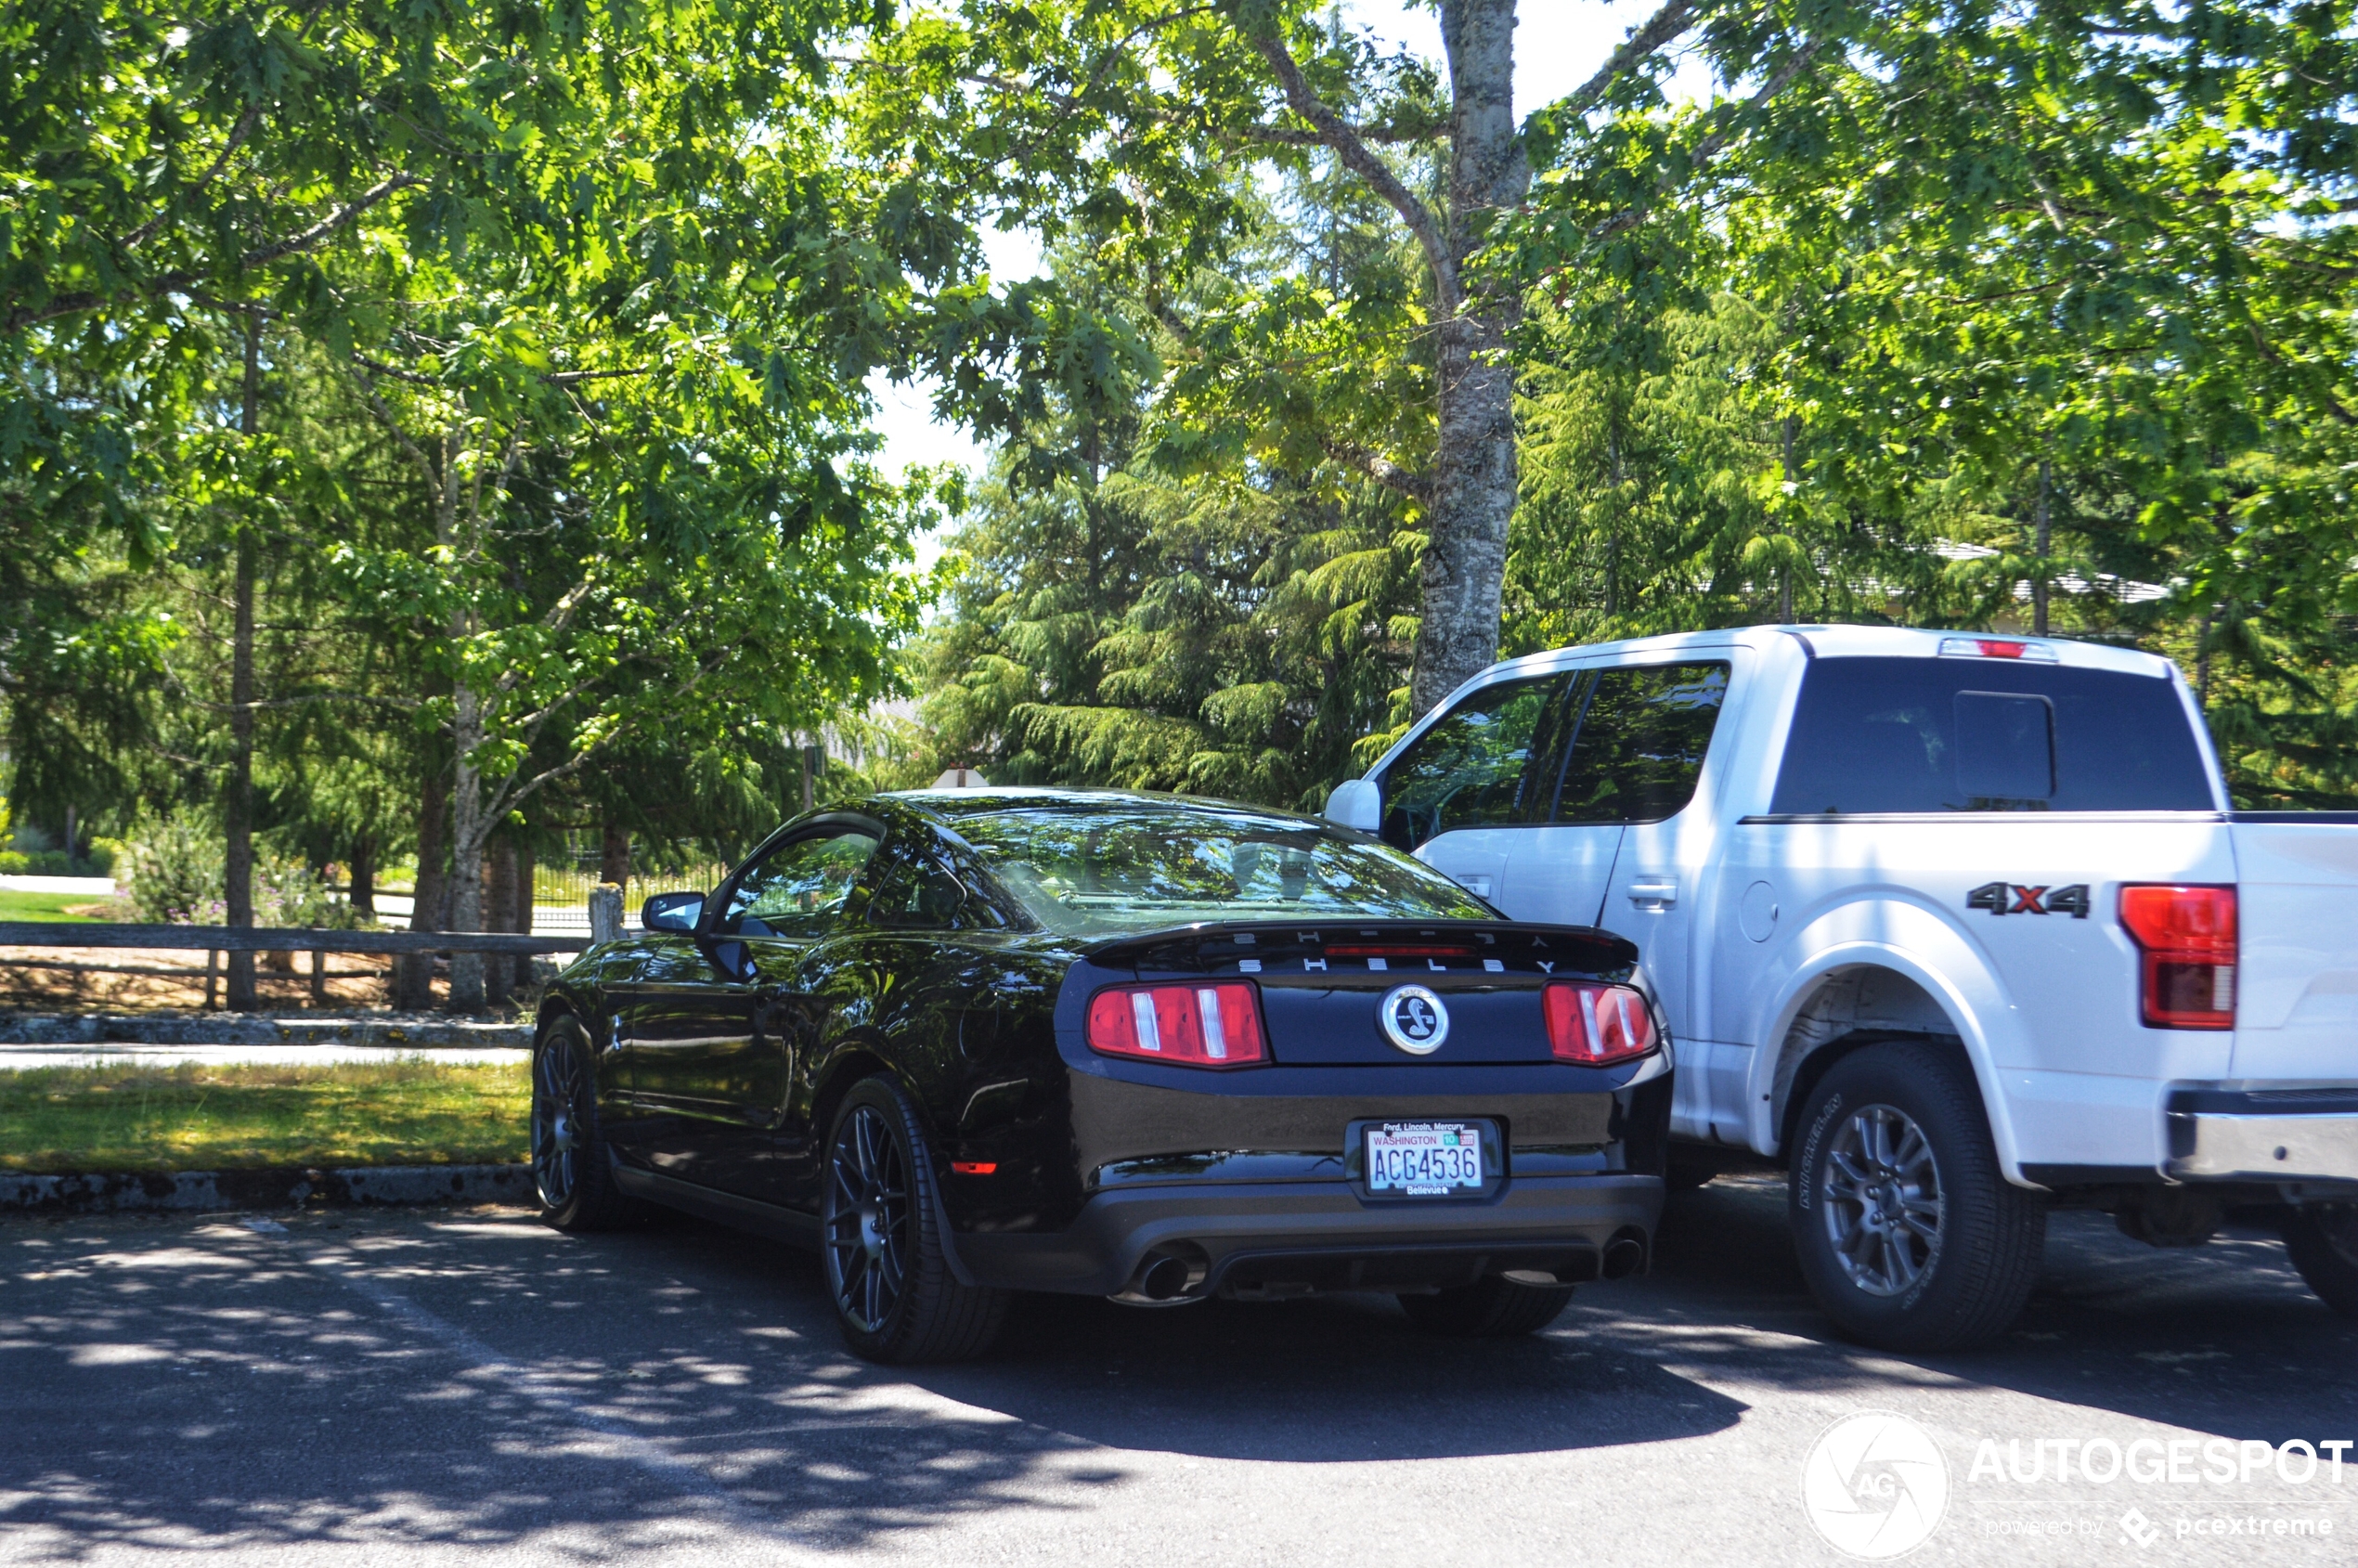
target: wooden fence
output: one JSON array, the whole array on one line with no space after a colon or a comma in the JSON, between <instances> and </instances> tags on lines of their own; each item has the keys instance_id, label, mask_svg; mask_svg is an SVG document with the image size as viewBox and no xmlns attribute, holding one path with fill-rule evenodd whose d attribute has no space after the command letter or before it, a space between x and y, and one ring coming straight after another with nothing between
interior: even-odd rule
<instances>
[{"instance_id":1,"label":"wooden fence","mask_svg":"<svg viewBox=\"0 0 2358 1568\"><path fill-rule=\"evenodd\" d=\"M378 931L295 928L235 928L209 926L0 922L0 948L124 949L204 952L207 1006L211 1005L221 954L229 952L310 952L313 999L324 1002L328 952L538 954L579 952L588 944L582 937L538 937L504 933ZM127 974L194 978L200 971L9 958L10 965L56 971ZM618 922L618 895L611 909L599 909L600 924Z\"/></svg>"}]
</instances>

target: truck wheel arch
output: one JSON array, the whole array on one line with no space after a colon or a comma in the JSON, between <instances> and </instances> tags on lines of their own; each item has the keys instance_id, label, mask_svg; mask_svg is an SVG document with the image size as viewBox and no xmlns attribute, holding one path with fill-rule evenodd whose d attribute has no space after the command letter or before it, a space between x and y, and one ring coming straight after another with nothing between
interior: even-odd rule
<instances>
[{"instance_id":1,"label":"truck wheel arch","mask_svg":"<svg viewBox=\"0 0 2358 1568\"><path fill-rule=\"evenodd\" d=\"M1946 1040L1963 1054L1974 1075L2002 1168L2010 1180L2021 1182L2013 1130L1995 1080L1992 1045L1983 1016L1952 978L1911 951L1879 941L1852 941L1824 947L1790 975L1761 1042L1771 1047L1756 1056L1752 1075L1752 1142L1762 1154L1781 1155L1790 1141L1790 1120L1818 1078L1845 1056L1878 1042L1901 1039ZM1994 980L1973 963L1969 972L1996 996Z\"/></svg>"}]
</instances>

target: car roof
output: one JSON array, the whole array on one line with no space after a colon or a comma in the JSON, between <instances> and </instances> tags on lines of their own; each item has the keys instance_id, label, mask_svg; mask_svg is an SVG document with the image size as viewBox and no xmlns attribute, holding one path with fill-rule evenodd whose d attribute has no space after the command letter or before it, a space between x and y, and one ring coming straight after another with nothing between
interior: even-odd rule
<instances>
[{"instance_id":1,"label":"car roof","mask_svg":"<svg viewBox=\"0 0 2358 1568\"><path fill-rule=\"evenodd\" d=\"M1101 811L1151 810L1193 816L1251 816L1325 829L1332 826L1320 817L1287 810L1199 797L1141 791L1043 786L989 786L891 792L875 797L909 807L945 823L965 816L1014 810L1047 808L1068 810L1079 815Z\"/></svg>"}]
</instances>

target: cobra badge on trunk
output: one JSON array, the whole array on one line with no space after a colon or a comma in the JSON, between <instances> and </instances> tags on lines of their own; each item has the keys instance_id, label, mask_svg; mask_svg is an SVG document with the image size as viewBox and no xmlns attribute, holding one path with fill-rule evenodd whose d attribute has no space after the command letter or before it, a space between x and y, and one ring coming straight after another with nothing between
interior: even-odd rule
<instances>
[{"instance_id":1,"label":"cobra badge on trunk","mask_svg":"<svg viewBox=\"0 0 2358 1568\"><path fill-rule=\"evenodd\" d=\"M1378 1011L1382 1031L1395 1047L1413 1056L1427 1056L1439 1049L1445 1041L1450 1028L1449 1015L1439 995L1422 985L1410 984L1397 987L1384 996Z\"/></svg>"}]
</instances>

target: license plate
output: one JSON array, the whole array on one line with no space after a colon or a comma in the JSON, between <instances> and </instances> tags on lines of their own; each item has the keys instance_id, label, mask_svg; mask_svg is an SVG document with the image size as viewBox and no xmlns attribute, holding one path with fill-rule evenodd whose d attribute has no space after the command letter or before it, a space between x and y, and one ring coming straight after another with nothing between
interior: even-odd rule
<instances>
[{"instance_id":1,"label":"license plate","mask_svg":"<svg viewBox=\"0 0 2358 1568\"><path fill-rule=\"evenodd\" d=\"M1480 1127L1455 1122L1398 1122L1366 1129L1365 1166L1369 1191L1415 1197L1438 1196L1483 1188L1484 1177Z\"/></svg>"}]
</instances>

